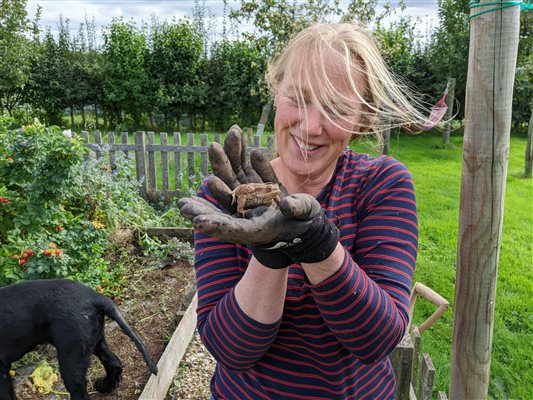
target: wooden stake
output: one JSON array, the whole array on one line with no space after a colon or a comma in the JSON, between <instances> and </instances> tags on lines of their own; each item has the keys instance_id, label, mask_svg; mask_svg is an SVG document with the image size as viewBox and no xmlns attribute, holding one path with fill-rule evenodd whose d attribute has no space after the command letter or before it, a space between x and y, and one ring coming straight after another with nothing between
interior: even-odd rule
<instances>
[{"instance_id":1,"label":"wooden stake","mask_svg":"<svg viewBox=\"0 0 533 400\"><path fill-rule=\"evenodd\" d=\"M491 11L475 17L471 20L470 49L466 93L465 122L457 261L454 313L454 328L451 372L450 399L487 399L488 393L497 273L503 218L503 211L510 138L512 96L517 55L520 14L519 5ZM471 15L496 8L491 0L482 0L480 4L487 3L487 7L472 8Z\"/></svg>"}]
</instances>

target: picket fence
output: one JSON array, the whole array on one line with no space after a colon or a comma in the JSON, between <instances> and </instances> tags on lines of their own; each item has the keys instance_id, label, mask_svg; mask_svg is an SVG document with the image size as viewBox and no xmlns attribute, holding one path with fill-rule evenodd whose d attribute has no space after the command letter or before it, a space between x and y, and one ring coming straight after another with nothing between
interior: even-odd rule
<instances>
[{"instance_id":1,"label":"picket fence","mask_svg":"<svg viewBox=\"0 0 533 400\"><path fill-rule=\"evenodd\" d=\"M142 197L149 200L180 195L187 189L194 189L200 178L209 174L208 155L208 134L204 133L199 134L191 133L186 133L186 143L182 144L182 134L178 132L169 133L163 132L159 133L140 131L134 133L132 144L128 132L119 133L109 132L105 135L98 131L91 132L81 131L86 144L92 151L97 158L107 157L110 165L114 165L118 152L122 152L128 159L134 159L137 175L140 185L139 193ZM252 149L260 149L268 156L272 156L274 149L272 136L267 137L267 147L261 147L262 135L253 135L252 128L246 130L247 146L247 154ZM219 133L214 135L213 141L220 143L224 135Z\"/></svg>"}]
</instances>

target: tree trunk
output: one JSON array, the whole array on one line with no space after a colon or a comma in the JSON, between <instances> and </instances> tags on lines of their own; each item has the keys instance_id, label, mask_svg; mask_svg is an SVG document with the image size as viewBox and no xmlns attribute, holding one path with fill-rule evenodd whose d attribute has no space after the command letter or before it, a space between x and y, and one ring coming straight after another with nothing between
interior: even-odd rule
<instances>
[{"instance_id":1,"label":"tree trunk","mask_svg":"<svg viewBox=\"0 0 533 400\"><path fill-rule=\"evenodd\" d=\"M95 121L95 129L99 129L99 122L98 109L96 104L94 104Z\"/></svg>"},{"instance_id":2,"label":"tree trunk","mask_svg":"<svg viewBox=\"0 0 533 400\"><path fill-rule=\"evenodd\" d=\"M447 88L448 92L446 99L447 109L445 117L446 125L445 129L443 133L443 141L446 145L450 143L451 121L453 114L454 103L455 97L455 86L456 82L455 78L448 78Z\"/></svg>"},{"instance_id":3,"label":"tree trunk","mask_svg":"<svg viewBox=\"0 0 533 400\"><path fill-rule=\"evenodd\" d=\"M478 15L480 8L471 8L470 51L468 65L468 78L466 87L465 120L457 255L450 393L450 399L486 399L488 395L498 265L502 231L505 189L509 151L513 89L518 46L520 18L520 8L515 6ZM481 0L480 5L491 5L491 0Z\"/></svg>"},{"instance_id":4,"label":"tree trunk","mask_svg":"<svg viewBox=\"0 0 533 400\"><path fill-rule=\"evenodd\" d=\"M532 178L533 166L533 107L532 109L532 114L529 123L527 139L525 159L525 178Z\"/></svg>"},{"instance_id":5,"label":"tree trunk","mask_svg":"<svg viewBox=\"0 0 533 400\"><path fill-rule=\"evenodd\" d=\"M83 104L81 107L82 124L83 129L86 129L86 123L85 108L84 110L85 106Z\"/></svg>"},{"instance_id":6,"label":"tree trunk","mask_svg":"<svg viewBox=\"0 0 533 400\"><path fill-rule=\"evenodd\" d=\"M74 128L74 107L72 106L68 107L70 108L70 115L71 123L71 127Z\"/></svg>"},{"instance_id":7,"label":"tree trunk","mask_svg":"<svg viewBox=\"0 0 533 400\"><path fill-rule=\"evenodd\" d=\"M271 108L271 103L267 103L263 108L259 123L258 124L256 135L262 137L263 132L268 119Z\"/></svg>"},{"instance_id":8,"label":"tree trunk","mask_svg":"<svg viewBox=\"0 0 533 400\"><path fill-rule=\"evenodd\" d=\"M390 136L391 126L392 121L389 118L388 126L385 127L383 131L383 136L382 141L383 139L382 148L382 155L388 155L389 153Z\"/></svg>"}]
</instances>

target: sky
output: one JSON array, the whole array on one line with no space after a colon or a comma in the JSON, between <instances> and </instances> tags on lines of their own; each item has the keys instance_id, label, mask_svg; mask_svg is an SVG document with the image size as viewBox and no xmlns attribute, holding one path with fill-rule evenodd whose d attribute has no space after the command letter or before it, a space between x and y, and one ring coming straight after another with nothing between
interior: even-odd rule
<instances>
[{"instance_id":1,"label":"sky","mask_svg":"<svg viewBox=\"0 0 533 400\"><path fill-rule=\"evenodd\" d=\"M178 19L191 16L195 4L194 0L28 0L27 4L28 18L34 18L38 5L42 6L42 13L40 23L41 27L50 27L53 33L57 32L57 28L60 14L64 20L69 20L71 30L75 35L81 23L85 22L85 16L90 21L94 20L97 32L100 33L102 28L109 24L113 17L123 17L127 20L132 19L140 25L142 21L149 23L154 15L159 20L170 20L174 17ZM407 8L403 15L409 16L415 19L420 17L419 29L423 32L437 25L437 0L406 0ZM223 0L206 0L205 4L210 14L216 17L216 19L222 21L223 11ZM239 2L235 0L228 0L229 7L237 8ZM340 0L341 5L348 4L349 0ZM252 29L249 27L242 27L246 30ZM379 3L384 3L384 0L379 0Z\"/></svg>"}]
</instances>

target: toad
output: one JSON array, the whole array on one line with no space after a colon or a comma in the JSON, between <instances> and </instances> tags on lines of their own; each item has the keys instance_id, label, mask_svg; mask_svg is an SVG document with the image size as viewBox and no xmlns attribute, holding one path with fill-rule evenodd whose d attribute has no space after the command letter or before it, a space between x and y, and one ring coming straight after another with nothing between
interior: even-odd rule
<instances>
[{"instance_id":1,"label":"toad","mask_svg":"<svg viewBox=\"0 0 533 400\"><path fill-rule=\"evenodd\" d=\"M244 215L245 210L261 206L270 206L279 207L280 201L280 196L281 192L277 183L249 183L247 184L242 184L236 187L232 194L232 204L237 203L237 211L239 215Z\"/></svg>"}]
</instances>

